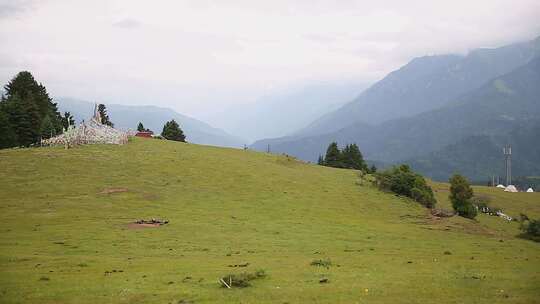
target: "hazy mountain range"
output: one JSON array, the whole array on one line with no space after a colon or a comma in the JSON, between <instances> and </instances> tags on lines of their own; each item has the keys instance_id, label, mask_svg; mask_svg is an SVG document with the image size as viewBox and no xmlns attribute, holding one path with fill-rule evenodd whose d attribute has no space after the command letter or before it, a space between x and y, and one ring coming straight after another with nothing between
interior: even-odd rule
<instances>
[{"instance_id":1,"label":"hazy mountain range","mask_svg":"<svg viewBox=\"0 0 540 304\"><path fill-rule=\"evenodd\" d=\"M259 141L251 146L256 149L265 150L269 144L272 151L291 154L306 160L315 161L331 141L337 141L342 145L353 142L358 143L366 158L391 163L405 161L410 163L428 176L444 179L454 171L465 172L472 178L476 179L499 173L501 161L499 146L512 141L511 131L526 134L532 138L537 138L536 120L540 118L540 37L530 42L515 44L499 48L474 50L465 56L453 55L432 56L417 58L373 85L354 100L335 111L323 116L292 136ZM539 140L520 147L521 153L514 156L517 174L531 174L540 172L538 165L530 165L540 163L540 153L528 153L538 150ZM460 159L465 145L475 151L495 151L492 159L485 157L483 167L475 169ZM471 163L479 158L469 154ZM471 137L483 139L475 142Z\"/></svg>"},{"instance_id":2,"label":"hazy mountain range","mask_svg":"<svg viewBox=\"0 0 540 304\"><path fill-rule=\"evenodd\" d=\"M229 132L252 141L264 138L283 136L294 133L322 115L336 110L354 98L366 88L366 84L359 82L321 82L292 86L288 88L274 90L253 103L233 106L207 119L207 120Z\"/></svg>"},{"instance_id":3,"label":"hazy mountain range","mask_svg":"<svg viewBox=\"0 0 540 304\"><path fill-rule=\"evenodd\" d=\"M171 109L152 106L130 106L114 104L106 104L108 115L117 128L135 130L139 122L143 123L145 127L153 131L157 134L161 133L164 123L169 120L174 119L178 122L186 135L188 142L203 144L238 148L243 147L246 140L233 136L222 130L211 126L204 122L178 113ZM90 118L92 116L94 108L94 103L82 100L70 98L61 97L53 99L57 102L61 112L68 111L79 121Z\"/></svg>"}]
</instances>

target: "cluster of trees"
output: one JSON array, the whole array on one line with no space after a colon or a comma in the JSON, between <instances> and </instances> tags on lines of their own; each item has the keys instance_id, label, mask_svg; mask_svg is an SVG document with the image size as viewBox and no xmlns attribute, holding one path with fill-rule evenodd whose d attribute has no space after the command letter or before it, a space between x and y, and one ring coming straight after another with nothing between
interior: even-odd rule
<instances>
[{"instance_id":1,"label":"cluster of trees","mask_svg":"<svg viewBox=\"0 0 540 304\"><path fill-rule=\"evenodd\" d=\"M173 120L169 121L164 124L162 132L161 131L161 136L157 138L183 142L186 142L186 137L183 131L180 127L178 123L173 119ZM137 126L137 131L142 132L153 132L149 129L144 127L143 123L139 122Z\"/></svg>"},{"instance_id":2,"label":"cluster of trees","mask_svg":"<svg viewBox=\"0 0 540 304\"><path fill-rule=\"evenodd\" d=\"M380 189L384 191L390 191L411 198L428 208L432 208L437 204L432 189L427 184L423 176L412 171L408 165L400 165L375 174L375 182Z\"/></svg>"},{"instance_id":3,"label":"cluster of trees","mask_svg":"<svg viewBox=\"0 0 540 304\"><path fill-rule=\"evenodd\" d=\"M75 121L69 112L66 112L63 117L58 111L57 104L53 102L44 86L36 81L30 72L22 71L15 76L4 88L6 96L2 95L0 102L0 148L5 148L23 146L30 146L39 142L41 138L49 138L62 133L65 128Z\"/></svg>"},{"instance_id":4,"label":"cluster of trees","mask_svg":"<svg viewBox=\"0 0 540 304\"><path fill-rule=\"evenodd\" d=\"M450 184L450 193L449 198L456 213L461 216L472 219L477 216L477 207L473 203L474 195L473 190L470 186L468 180L464 177L458 174L454 174L449 180Z\"/></svg>"},{"instance_id":5,"label":"cluster of trees","mask_svg":"<svg viewBox=\"0 0 540 304\"><path fill-rule=\"evenodd\" d=\"M361 170L365 172L372 173L376 171L375 165L370 168L369 169L366 163L360 150L356 144L350 144L346 145L344 149L340 150L336 142L332 142L328 147L325 156L319 156L318 163L320 165L331 167L340 168L345 168L352 169Z\"/></svg>"},{"instance_id":6,"label":"cluster of trees","mask_svg":"<svg viewBox=\"0 0 540 304\"><path fill-rule=\"evenodd\" d=\"M173 119L173 120L166 122L163 128L161 135L164 138L168 140L178 141L182 142L186 142L186 137L183 132L178 123Z\"/></svg>"},{"instance_id":7,"label":"cluster of trees","mask_svg":"<svg viewBox=\"0 0 540 304\"><path fill-rule=\"evenodd\" d=\"M151 130L147 128L145 128L143 124L141 123L143 122L139 122L137 127L137 131L140 132L151 132Z\"/></svg>"}]
</instances>

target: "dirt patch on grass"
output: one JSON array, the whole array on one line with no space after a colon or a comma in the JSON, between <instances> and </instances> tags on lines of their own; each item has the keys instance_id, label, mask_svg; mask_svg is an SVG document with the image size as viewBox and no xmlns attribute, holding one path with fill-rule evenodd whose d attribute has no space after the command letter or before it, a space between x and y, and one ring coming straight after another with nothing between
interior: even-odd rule
<instances>
[{"instance_id":1,"label":"dirt patch on grass","mask_svg":"<svg viewBox=\"0 0 540 304\"><path fill-rule=\"evenodd\" d=\"M425 220L421 221L422 225L426 225L430 227L424 227L424 229L433 230L449 231L480 235L492 236L496 235L496 231L484 226L478 222L457 216L449 217L439 217L435 216L428 212L426 215Z\"/></svg>"},{"instance_id":2,"label":"dirt patch on grass","mask_svg":"<svg viewBox=\"0 0 540 304\"><path fill-rule=\"evenodd\" d=\"M108 194L121 193L128 192L128 189L126 188L106 188L102 190L99 194Z\"/></svg>"},{"instance_id":3,"label":"dirt patch on grass","mask_svg":"<svg viewBox=\"0 0 540 304\"><path fill-rule=\"evenodd\" d=\"M128 228L132 229L147 228L153 228L160 227L160 226L168 224L170 222L167 220L162 220L153 218L150 220L143 220L145 219L138 220L132 223L128 224Z\"/></svg>"},{"instance_id":4,"label":"dirt patch on grass","mask_svg":"<svg viewBox=\"0 0 540 304\"><path fill-rule=\"evenodd\" d=\"M126 226L130 229L137 229L152 228L156 228L162 226L159 224L145 224L131 223Z\"/></svg>"}]
</instances>

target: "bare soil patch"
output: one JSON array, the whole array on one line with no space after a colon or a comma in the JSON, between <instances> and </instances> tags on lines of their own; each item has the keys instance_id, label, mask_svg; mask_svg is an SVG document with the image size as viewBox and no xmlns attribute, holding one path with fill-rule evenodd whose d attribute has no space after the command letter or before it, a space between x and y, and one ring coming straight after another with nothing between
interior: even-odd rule
<instances>
[{"instance_id":1,"label":"bare soil patch","mask_svg":"<svg viewBox=\"0 0 540 304\"><path fill-rule=\"evenodd\" d=\"M130 229L137 229L152 228L156 228L162 226L159 224L145 224L131 223L126 226Z\"/></svg>"},{"instance_id":2,"label":"bare soil patch","mask_svg":"<svg viewBox=\"0 0 540 304\"><path fill-rule=\"evenodd\" d=\"M150 220L143 220L145 219L138 220L132 223L128 224L128 228L132 229L147 228L155 228L169 223L169 221L167 220L161 220L153 218Z\"/></svg>"}]
</instances>

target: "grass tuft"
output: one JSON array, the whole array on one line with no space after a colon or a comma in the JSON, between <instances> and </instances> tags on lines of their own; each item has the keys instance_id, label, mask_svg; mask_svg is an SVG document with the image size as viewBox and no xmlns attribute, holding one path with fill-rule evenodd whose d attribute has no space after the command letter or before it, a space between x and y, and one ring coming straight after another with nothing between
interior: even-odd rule
<instances>
[{"instance_id":1,"label":"grass tuft","mask_svg":"<svg viewBox=\"0 0 540 304\"><path fill-rule=\"evenodd\" d=\"M328 267L332 266L332 264L331 260L328 258L324 259L319 259L313 260L310 264L310 265L314 266L330 268Z\"/></svg>"},{"instance_id":2,"label":"grass tuft","mask_svg":"<svg viewBox=\"0 0 540 304\"><path fill-rule=\"evenodd\" d=\"M229 274L219 279L221 287L228 288L236 288L234 287L240 288L251 287L251 281L258 279L263 278L267 276L265 270L260 269L252 273L245 272L237 274Z\"/></svg>"}]
</instances>

